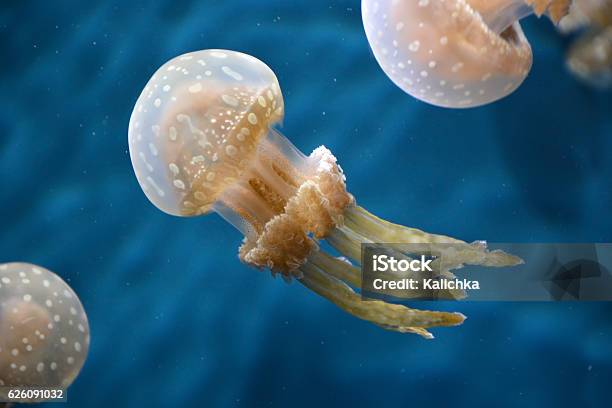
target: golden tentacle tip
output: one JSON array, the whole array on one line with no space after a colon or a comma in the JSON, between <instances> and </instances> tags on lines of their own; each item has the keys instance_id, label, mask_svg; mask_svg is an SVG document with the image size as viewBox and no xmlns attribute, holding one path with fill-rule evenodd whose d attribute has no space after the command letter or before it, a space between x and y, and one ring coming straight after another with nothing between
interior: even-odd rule
<instances>
[{"instance_id":1,"label":"golden tentacle tip","mask_svg":"<svg viewBox=\"0 0 612 408\"><path fill-rule=\"evenodd\" d=\"M436 337L424 327L397 327L387 326L381 325L382 328L402 333L416 334L427 340L432 340ZM455 312L454 313L438 312L439 313L443 313L449 317L447 324L437 324L437 326L458 326L462 324L468 317L461 313Z\"/></svg>"}]
</instances>

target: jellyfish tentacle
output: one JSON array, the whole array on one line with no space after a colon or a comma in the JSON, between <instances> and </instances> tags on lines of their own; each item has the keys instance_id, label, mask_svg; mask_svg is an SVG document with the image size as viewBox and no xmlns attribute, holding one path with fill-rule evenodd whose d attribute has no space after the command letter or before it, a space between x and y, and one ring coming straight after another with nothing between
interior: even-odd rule
<instances>
[{"instance_id":1,"label":"jellyfish tentacle","mask_svg":"<svg viewBox=\"0 0 612 408\"><path fill-rule=\"evenodd\" d=\"M344 226L339 226L330 232L326 239L327 242L338 251L348 258L359 262L361 258L361 243L373 243L369 239L358 234Z\"/></svg>"},{"instance_id":2,"label":"jellyfish tentacle","mask_svg":"<svg viewBox=\"0 0 612 408\"><path fill-rule=\"evenodd\" d=\"M409 328L419 328L424 329L432 327L454 326L459 325L465 320L465 316L460 313L439 312L411 309L401 305L391 304L378 300L364 301L345 283L327 274L311 264L307 263L300 267L304 277L299 281L313 291L329 300L345 311L357 317L395 331L409 331ZM423 330L418 333L424 335Z\"/></svg>"},{"instance_id":3,"label":"jellyfish tentacle","mask_svg":"<svg viewBox=\"0 0 612 408\"><path fill-rule=\"evenodd\" d=\"M462 249L444 258L450 261L440 266L441 275L450 279L455 278L450 269L460 267L465 263L483 264L487 258L487 250L480 243L471 245L459 240L440 235L429 234L419 230L390 223L375 216L355 204L352 196L346 191L345 178L334 157L325 147L318 147L308 158L311 168L315 169L309 176L300 177L302 184L298 185L295 179L287 180L292 170L283 173L284 187L295 186L292 197L287 191L282 195L287 198L279 205L280 200L275 192L274 174L259 172L258 184L250 183L251 188L255 189L259 197L277 214L268 221L255 239L247 238L240 251L242 261L258 268L269 268L273 274L280 274L287 280L294 277L316 292L328 298L333 302L350 313L388 329L408 333L417 333L425 337L430 337L429 333L420 328L419 318L428 319L424 327L438 326L435 319L442 319L441 325L448 325L448 320L460 325L460 320L431 312L415 310L377 300L365 302L350 287L361 287L361 275L359 269L322 251L316 243L316 239L325 239L343 255L361 263L361 247L362 243L388 242L424 244L421 249L431 251L431 245L438 243L462 245ZM465 297L465 291L457 290L437 294L440 298L457 299ZM408 299L428 296L424 293L410 291L401 297ZM390 249L401 258L411 258L400 250ZM406 320L404 314L406 310L410 311L411 320ZM445 316L446 321L438 316Z\"/></svg>"},{"instance_id":4,"label":"jellyfish tentacle","mask_svg":"<svg viewBox=\"0 0 612 408\"><path fill-rule=\"evenodd\" d=\"M420 335L422 337L429 340L435 338L433 334L427 330L423 328L411 327L396 327L381 325L377 325L386 330L396 331L400 333L408 333Z\"/></svg>"},{"instance_id":5,"label":"jellyfish tentacle","mask_svg":"<svg viewBox=\"0 0 612 408\"><path fill-rule=\"evenodd\" d=\"M322 250L312 252L309 258L309 262L333 277L346 283L354 288L360 288L362 284L361 268L355 266L347 259L338 258L334 257ZM400 293L390 290L380 290L381 293L404 299L427 299L431 298L432 292L425 289L407 291ZM456 300L466 298L466 293L464 290L454 289L452 290L440 290L435 292L436 299L449 299ZM447 279L453 279L456 277L449 271L443 271L440 275ZM421 278L427 274L422 273L413 272L412 277ZM406 259L410 260L410 258L398 252L396 259Z\"/></svg>"},{"instance_id":6,"label":"jellyfish tentacle","mask_svg":"<svg viewBox=\"0 0 612 408\"><path fill-rule=\"evenodd\" d=\"M447 236L432 234L413 228L403 226L386 221L372 214L360 206L352 206L345 211L345 225L350 226L358 233L364 236L368 236L372 241L382 243L396 243L413 244L416 250L417 244L423 244L427 247L441 252L445 255L444 264L449 269L455 269L465 264L497 267L514 266L522 263L522 259L499 250L489 251L485 241L477 241L471 244ZM455 250L451 253L445 250L446 246ZM437 246L434 244L442 244Z\"/></svg>"},{"instance_id":7,"label":"jellyfish tentacle","mask_svg":"<svg viewBox=\"0 0 612 408\"><path fill-rule=\"evenodd\" d=\"M355 267L348 260L336 258L321 250L315 252L310 256L309 261L318 268L325 271L332 276L344 282L353 287L360 287L362 282L361 272L360 268Z\"/></svg>"},{"instance_id":8,"label":"jellyfish tentacle","mask_svg":"<svg viewBox=\"0 0 612 408\"><path fill-rule=\"evenodd\" d=\"M464 243L464 241L458 240L447 236L432 234L413 228L407 227L384 220L378 217L359 206L354 206L347 209L345 213L346 225L350 225L357 231L366 235L374 237L377 242L418 243Z\"/></svg>"}]
</instances>

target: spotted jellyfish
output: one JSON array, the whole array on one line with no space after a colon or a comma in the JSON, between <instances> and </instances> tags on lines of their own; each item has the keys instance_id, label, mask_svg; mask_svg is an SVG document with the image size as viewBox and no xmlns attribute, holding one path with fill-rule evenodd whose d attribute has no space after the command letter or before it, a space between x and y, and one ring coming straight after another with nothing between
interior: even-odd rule
<instances>
[{"instance_id":1,"label":"spotted jellyfish","mask_svg":"<svg viewBox=\"0 0 612 408\"><path fill-rule=\"evenodd\" d=\"M489 251L483 242L470 244L451 238L393 224L376 217L358 205L346 188L345 177L333 154L322 145L306 156L273 126L282 121L284 114L284 100L275 74L267 65L252 56L228 50L205 50L190 53L174 58L162 66L148 82L137 101L130 120L128 133L130 156L138 182L148 199L162 211L175 216L192 217L215 212L246 235L238 255L244 263L259 269L268 269L290 281L294 279L352 315L391 330L415 333L431 339L428 327L461 325L465 317L459 313L415 310L404 306L380 301L365 301L352 289L361 285L360 260L362 243L374 242L415 243L451 243L457 246L446 256L444 274L452 276L450 269L466 264L505 266L518 264L520 259L499 251ZM337 258L317 244L324 239L343 256ZM462 293L446 293L445 297L458 298Z\"/></svg>"},{"instance_id":2,"label":"spotted jellyfish","mask_svg":"<svg viewBox=\"0 0 612 408\"><path fill-rule=\"evenodd\" d=\"M450 108L467 108L480 106L502 99L516 90L526 78L532 66L532 51L519 23L520 19L532 14L546 14L556 23L567 13L571 0L362 0L362 17L368 40L376 59L386 74L399 88L419 100L433 105Z\"/></svg>"},{"instance_id":3,"label":"spotted jellyfish","mask_svg":"<svg viewBox=\"0 0 612 408\"><path fill-rule=\"evenodd\" d=\"M574 0L567 16L561 20L559 27L560 31L578 37L571 44L567 53L566 64L572 74L583 82L593 87L603 89L612 89L612 2L608 0Z\"/></svg>"},{"instance_id":4,"label":"spotted jellyfish","mask_svg":"<svg viewBox=\"0 0 612 408\"><path fill-rule=\"evenodd\" d=\"M80 300L71 288L58 276L45 268L25 263L8 263L0 265L0 386L68 388L77 377L87 357L90 339L88 320Z\"/></svg>"}]
</instances>

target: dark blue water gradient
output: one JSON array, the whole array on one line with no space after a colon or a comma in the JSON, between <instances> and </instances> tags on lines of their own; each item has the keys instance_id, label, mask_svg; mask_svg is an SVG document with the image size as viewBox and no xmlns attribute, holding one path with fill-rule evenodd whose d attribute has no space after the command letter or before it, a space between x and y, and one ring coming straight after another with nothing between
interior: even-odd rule
<instances>
[{"instance_id":1,"label":"dark blue water gradient","mask_svg":"<svg viewBox=\"0 0 612 408\"><path fill-rule=\"evenodd\" d=\"M322 143L333 150L348 175L348 185L363 206L391 220L468 240L485 239L494 242L612 242L612 97L608 94L594 92L573 80L563 66L564 43L548 21L531 18L524 24L535 53L534 69L524 85L510 97L494 105L466 111L443 110L417 102L396 88L382 73L369 50L361 24L358 1L287 0L110 1L3 1L0 7L0 260L36 262L60 273L79 293L92 321L92 346L89 360L70 392L68 407L205 407L228 406L296 407L388 404L392 406L609 406L612 395L612 304L523 304L501 303L425 304L419 306L461 311L470 317L461 328L436 330L436 341L388 332L353 318L296 284L289 285L241 265L236 256L240 235L216 216L184 220L164 215L147 202L132 173L127 148L127 125L133 104L150 75L167 59L188 51L209 48L228 48L253 54L269 64L278 75L287 102L283 132L306 153Z\"/></svg>"}]
</instances>

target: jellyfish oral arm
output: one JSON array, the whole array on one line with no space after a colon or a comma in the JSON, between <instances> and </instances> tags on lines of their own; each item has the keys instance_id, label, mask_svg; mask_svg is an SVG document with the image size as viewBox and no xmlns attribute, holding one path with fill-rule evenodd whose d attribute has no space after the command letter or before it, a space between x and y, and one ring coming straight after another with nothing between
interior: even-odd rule
<instances>
[{"instance_id":1,"label":"jellyfish oral arm","mask_svg":"<svg viewBox=\"0 0 612 408\"><path fill-rule=\"evenodd\" d=\"M259 269L270 269L273 275L279 275L289 281L294 278L314 292L326 298L350 314L390 330L406 333L415 333L427 338L433 337L426 328L461 324L465 318L462 314L456 313L421 311L380 301L364 301L352 289L361 286L361 273L358 266L361 256L361 244L375 242L411 243L415 244L450 243L457 244L460 249L447 257L447 269L458 268L465 264L492 266L506 266L520 263L520 259L496 251L490 252L482 242L471 244L444 236L426 233L417 229L405 227L382 220L356 204L354 198L346 190L345 177L334 156L323 146L318 148L309 156L304 156L280 133L272 130L266 141L261 144L251 170L220 197L220 203L212 208L246 235L239 252L240 260ZM324 239L346 258L338 259L319 247L318 242ZM464 297L463 291L449 291L445 296L452 299ZM447 276L455 277L447 270ZM403 253L398 256L408 258Z\"/></svg>"},{"instance_id":2,"label":"jellyfish oral arm","mask_svg":"<svg viewBox=\"0 0 612 408\"><path fill-rule=\"evenodd\" d=\"M480 15L487 26L493 31L500 34L515 22L534 13L534 9L524 0L469 0L468 2Z\"/></svg>"},{"instance_id":3,"label":"jellyfish oral arm","mask_svg":"<svg viewBox=\"0 0 612 408\"><path fill-rule=\"evenodd\" d=\"M545 13L556 23L568 12L571 0L467 0L467 3L480 14L483 20L491 30L499 34L509 27L515 22L534 13L539 16Z\"/></svg>"}]
</instances>

